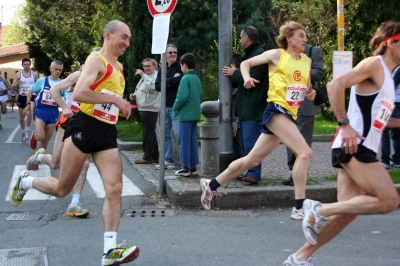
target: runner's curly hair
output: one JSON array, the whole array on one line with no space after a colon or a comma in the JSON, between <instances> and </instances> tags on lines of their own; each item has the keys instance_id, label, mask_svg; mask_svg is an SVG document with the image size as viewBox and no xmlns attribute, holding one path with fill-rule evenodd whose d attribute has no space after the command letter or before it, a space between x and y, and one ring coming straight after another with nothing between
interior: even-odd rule
<instances>
[{"instance_id":1,"label":"runner's curly hair","mask_svg":"<svg viewBox=\"0 0 400 266\"><path fill-rule=\"evenodd\" d=\"M294 32L299 29L305 30L304 27L304 26L297 22L293 21L287 21L289 22L285 22L285 24L280 27L279 31L279 35L276 39L279 49L280 48L287 50L288 46L288 44L286 38L286 37L293 36Z\"/></svg>"}]
</instances>

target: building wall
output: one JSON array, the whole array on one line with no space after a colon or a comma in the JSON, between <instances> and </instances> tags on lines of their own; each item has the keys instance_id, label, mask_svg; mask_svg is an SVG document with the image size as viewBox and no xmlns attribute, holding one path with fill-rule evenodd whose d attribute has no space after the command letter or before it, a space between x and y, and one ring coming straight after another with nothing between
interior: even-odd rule
<instances>
[{"instance_id":1,"label":"building wall","mask_svg":"<svg viewBox=\"0 0 400 266\"><path fill-rule=\"evenodd\" d=\"M13 78L15 77L15 73L23 69L22 66L22 60L24 57L28 57L28 54L16 54L18 55L13 55L1 58L0 59L0 68L2 71L2 76L7 79Z\"/></svg>"}]
</instances>

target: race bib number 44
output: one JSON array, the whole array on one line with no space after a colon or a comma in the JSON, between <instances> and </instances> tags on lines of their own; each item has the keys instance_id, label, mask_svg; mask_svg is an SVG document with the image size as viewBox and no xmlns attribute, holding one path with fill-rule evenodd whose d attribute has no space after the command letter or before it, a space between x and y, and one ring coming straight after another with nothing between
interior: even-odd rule
<instances>
[{"instance_id":1,"label":"race bib number 44","mask_svg":"<svg viewBox=\"0 0 400 266\"><path fill-rule=\"evenodd\" d=\"M306 94L307 86L308 85L300 84L290 84L287 86L286 97L286 101L290 107L299 107L304 99Z\"/></svg>"},{"instance_id":2,"label":"race bib number 44","mask_svg":"<svg viewBox=\"0 0 400 266\"><path fill-rule=\"evenodd\" d=\"M394 109L394 104L389 99L385 97L383 100L381 105L373 122L373 127L379 131L383 131Z\"/></svg>"},{"instance_id":3,"label":"race bib number 44","mask_svg":"<svg viewBox=\"0 0 400 266\"><path fill-rule=\"evenodd\" d=\"M117 118L119 111L119 109L113 104L109 103L105 103L103 104L95 104L93 112L93 116L105 121L109 123L115 124L117 122ZM105 89L101 89L101 94L106 94L115 96L121 98L121 96L115 93Z\"/></svg>"}]
</instances>

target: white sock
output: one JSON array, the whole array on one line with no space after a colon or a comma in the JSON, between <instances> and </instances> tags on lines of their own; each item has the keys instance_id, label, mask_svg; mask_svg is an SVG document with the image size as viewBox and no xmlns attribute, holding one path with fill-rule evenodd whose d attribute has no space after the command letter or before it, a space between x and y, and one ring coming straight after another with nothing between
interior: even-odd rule
<instances>
[{"instance_id":1,"label":"white sock","mask_svg":"<svg viewBox=\"0 0 400 266\"><path fill-rule=\"evenodd\" d=\"M36 161L38 162L42 162L42 158L44 154L39 154L37 157Z\"/></svg>"},{"instance_id":2,"label":"white sock","mask_svg":"<svg viewBox=\"0 0 400 266\"><path fill-rule=\"evenodd\" d=\"M299 261L296 257L294 253L293 258L294 262L296 265L300 265L302 263L307 261Z\"/></svg>"},{"instance_id":3,"label":"white sock","mask_svg":"<svg viewBox=\"0 0 400 266\"><path fill-rule=\"evenodd\" d=\"M78 204L80 199L80 194L73 194L72 200L71 202L71 206L74 206Z\"/></svg>"},{"instance_id":4,"label":"white sock","mask_svg":"<svg viewBox=\"0 0 400 266\"><path fill-rule=\"evenodd\" d=\"M104 254L108 254L107 253L110 249L115 248L116 244L117 232L105 232L104 235Z\"/></svg>"},{"instance_id":5,"label":"white sock","mask_svg":"<svg viewBox=\"0 0 400 266\"><path fill-rule=\"evenodd\" d=\"M28 189L32 188L32 184L33 180L37 177L28 176L27 177L22 179L21 182L21 184L22 188L27 189Z\"/></svg>"}]
</instances>

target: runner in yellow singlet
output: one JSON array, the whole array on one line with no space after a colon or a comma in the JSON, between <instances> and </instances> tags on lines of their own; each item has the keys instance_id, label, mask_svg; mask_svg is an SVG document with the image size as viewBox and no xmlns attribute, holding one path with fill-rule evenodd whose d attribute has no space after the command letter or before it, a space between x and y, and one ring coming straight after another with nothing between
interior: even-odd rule
<instances>
[{"instance_id":1,"label":"runner in yellow singlet","mask_svg":"<svg viewBox=\"0 0 400 266\"><path fill-rule=\"evenodd\" d=\"M249 71L251 67L267 63L269 67L269 80L268 103L265 109L260 123L264 126L262 132L250 154L231 163L228 168L217 177L211 180L202 178L199 183L202 191L201 202L204 208L208 210L211 208L211 200L217 193L216 189L222 184L235 177L246 170L257 165L282 142L295 154L297 158L292 171L295 187L295 206L292 210L291 218L302 219L304 215L302 207L305 196L305 189L309 165L312 155L312 151L297 128L294 122L297 117L297 111L305 97L310 100L314 100L315 94L309 78L310 74L311 62L303 53L307 38L304 28L301 24L291 21L283 25L277 38L277 43L280 49L269 50L258 56L249 59L241 63L241 70L244 81L244 88L252 89L258 81L251 77Z\"/></svg>"},{"instance_id":2,"label":"runner in yellow singlet","mask_svg":"<svg viewBox=\"0 0 400 266\"><path fill-rule=\"evenodd\" d=\"M130 103L122 98L125 84L122 66L117 60L129 46L131 37L130 28L122 21L113 20L106 25L103 32L104 42L101 50L90 55L85 62L85 66L79 78L75 88L73 97L75 101L81 102L80 111L71 118L65 131L59 179L48 177L35 178L26 173L21 174L14 188L11 201L16 207L20 204L27 190L33 188L47 194L62 197L66 196L72 189L78 178L83 165L90 153L103 181L104 187L106 193L102 211L104 223L104 247L102 261L102 265L117 265L135 260L138 256L140 249L136 246L124 248L116 245L117 231L120 217L121 207L122 179L122 165L117 146L117 136L115 124L119 116L129 118L131 110Z\"/></svg>"}]
</instances>

